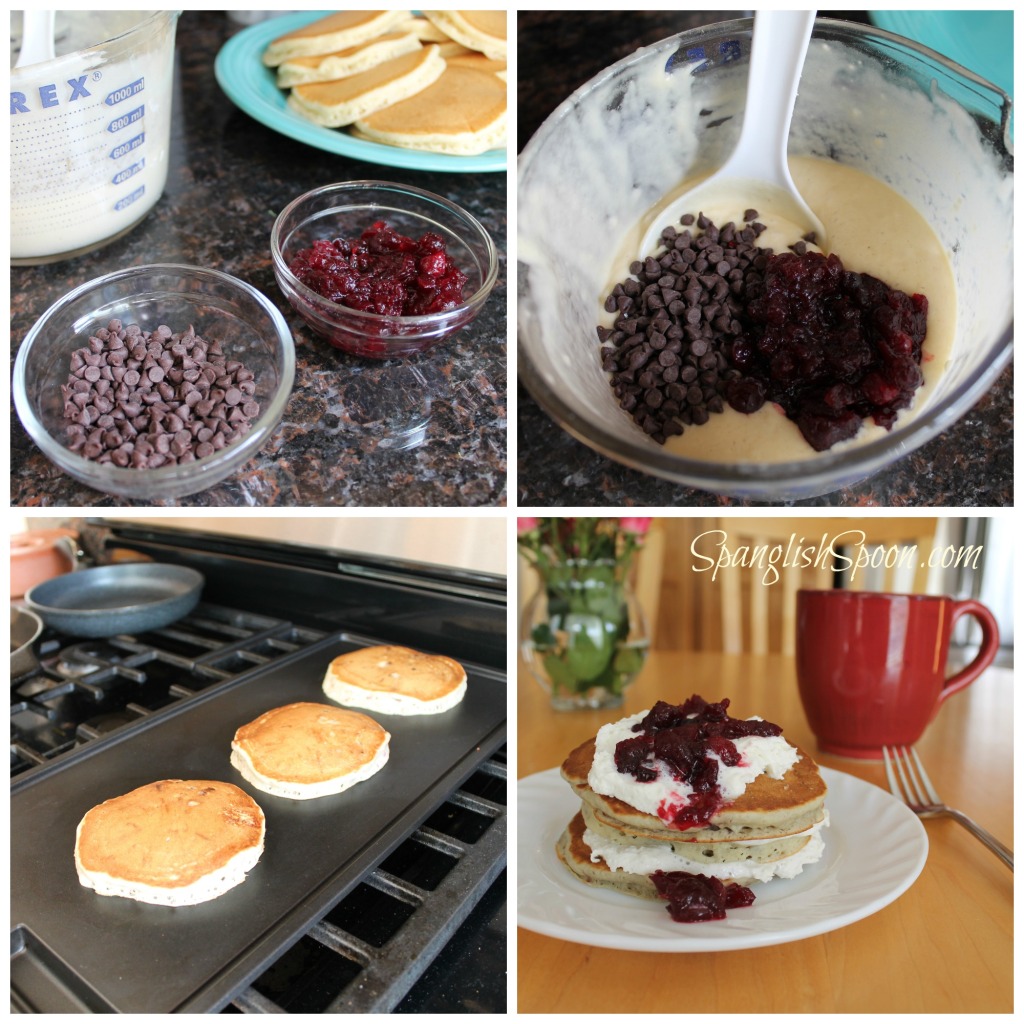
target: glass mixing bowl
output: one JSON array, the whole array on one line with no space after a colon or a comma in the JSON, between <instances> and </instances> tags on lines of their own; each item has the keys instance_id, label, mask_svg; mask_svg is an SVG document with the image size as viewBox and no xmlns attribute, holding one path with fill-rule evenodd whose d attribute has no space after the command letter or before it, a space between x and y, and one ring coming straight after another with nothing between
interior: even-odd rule
<instances>
[{"instance_id":1,"label":"glass mixing bowl","mask_svg":"<svg viewBox=\"0 0 1024 1024\"><path fill-rule=\"evenodd\" d=\"M722 463L682 457L649 440L619 408L601 365L595 327L606 295L629 235L682 181L708 173L722 164L734 146L742 122L752 21L731 21L687 32L641 50L607 69L568 98L549 118L526 147L519 161L518 234L518 371L534 398L570 434L607 456L639 470L712 492L765 501L813 497L860 482L947 429L980 399L1010 359L1012 348L1012 157L1008 131L1011 103L1001 90L928 49L879 29L821 19L816 21L789 138L789 154L829 158L874 176L906 198L929 222L949 255L957 290L957 331L949 361L927 404L881 439L795 461Z\"/></svg>"},{"instance_id":2,"label":"glass mixing bowl","mask_svg":"<svg viewBox=\"0 0 1024 1024\"><path fill-rule=\"evenodd\" d=\"M49 459L75 479L105 493L143 500L178 497L204 490L231 475L266 444L281 419L294 382L295 362L293 338L280 312L256 288L221 272L193 266L150 265L114 272L80 286L51 306L31 329L18 350L13 379L14 402L20 419L34 442ZM90 335L113 319L151 331L164 324L177 334L192 325L198 335L210 342L218 339L228 360L237 360L253 372L260 411L247 434L209 456L188 463L150 468L123 468L86 459L65 446L66 425L61 387L68 379L71 352L86 345Z\"/></svg>"}]
</instances>

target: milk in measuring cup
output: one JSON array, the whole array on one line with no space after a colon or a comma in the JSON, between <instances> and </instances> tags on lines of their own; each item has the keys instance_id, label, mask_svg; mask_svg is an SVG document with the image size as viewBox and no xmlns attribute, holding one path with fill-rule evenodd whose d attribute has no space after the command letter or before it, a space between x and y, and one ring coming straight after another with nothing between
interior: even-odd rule
<instances>
[{"instance_id":1,"label":"milk in measuring cup","mask_svg":"<svg viewBox=\"0 0 1024 1024\"><path fill-rule=\"evenodd\" d=\"M174 53L174 35L178 12L57 12L55 34L56 59L14 70L19 46L12 38L11 105L11 262L31 264L52 262L98 248L131 230L150 210L162 194L167 178Z\"/></svg>"}]
</instances>

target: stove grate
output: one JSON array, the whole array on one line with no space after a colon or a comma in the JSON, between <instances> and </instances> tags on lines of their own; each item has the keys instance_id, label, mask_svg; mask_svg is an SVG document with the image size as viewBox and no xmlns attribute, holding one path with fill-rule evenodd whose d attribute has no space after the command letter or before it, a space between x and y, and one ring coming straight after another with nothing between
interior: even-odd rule
<instances>
[{"instance_id":1,"label":"stove grate","mask_svg":"<svg viewBox=\"0 0 1024 1024\"><path fill-rule=\"evenodd\" d=\"M485 762L450 796L444 805L268 968L221 1012L272 1013L391 1013L504 869L506 861L507 817L507 771L504 749Z\"/></svg>"},{"instance_id":2,"label":"stove grate","mask_svg":"<svg viewBox=\"0 0 1024 1024\"><path fill-rule=\"evenodd\" d=\"M11 776L18 776L38 766L52 762L85 743L132 724L138 720L290 654L322 639L327 634L280 619L202 603L193 613L165 629L101 639L79 640L48 633L40 646L40 670L12 686L11 731Z\"/></svg>"}]
</instances>

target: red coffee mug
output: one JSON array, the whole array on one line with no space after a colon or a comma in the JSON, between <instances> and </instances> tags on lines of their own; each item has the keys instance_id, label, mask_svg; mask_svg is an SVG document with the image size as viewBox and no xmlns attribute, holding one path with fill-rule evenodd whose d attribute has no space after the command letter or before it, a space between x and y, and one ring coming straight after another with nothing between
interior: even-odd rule
<instances>
[{"instance_id":1,"label":"red coffee mug","mask_svg":"<svg viewBox=\"0 0 1024 1024\"><path fill-rule=\"evenodd\" d=\"M976 600L958 601L948 597L823 590L798 592L796 653L799 693L811 728L823 751L858 758L880 758L882 745L909 745L917 741L946 698L968 686L994 659L999 647L998 625L991 611ZM947 680L946 665L953 626L964 615L974 615L982 629L981 649L972 662Z\"/></svg>"}]
</instances>

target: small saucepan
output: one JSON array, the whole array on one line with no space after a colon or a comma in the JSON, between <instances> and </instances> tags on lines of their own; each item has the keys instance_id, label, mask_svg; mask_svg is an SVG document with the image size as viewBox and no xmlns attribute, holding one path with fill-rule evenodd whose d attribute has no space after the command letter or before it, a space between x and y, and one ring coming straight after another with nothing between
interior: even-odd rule
<instances>
[{"instance_id":1,"label":"small saucepan","mask_svg":"<svg viewBox=\"0 0 1024 1024\"><path fill-rule=\"evenodd\" d=\"M126 633L137 633L164 627L188 614L198 603L205 580L200 572L182 566L149 562L112 565L88 569L49 580L34 587L26 595L26 603L47 625L73 636L90 637L106 637Z\"/></svg>"},{"instance_id":2,"label":"small saucepan","mask_svg":"<svg viewBox=\"0 0 1024 1024\"><path fill-rule=\"evenodd\" d=\"M34 647L44 627L43 621L35 613L11 604L10 644L11 648L11 681L16 680L36 670L39 664Z\"/></svg>"}]
</instances>

